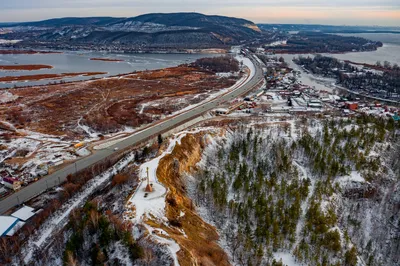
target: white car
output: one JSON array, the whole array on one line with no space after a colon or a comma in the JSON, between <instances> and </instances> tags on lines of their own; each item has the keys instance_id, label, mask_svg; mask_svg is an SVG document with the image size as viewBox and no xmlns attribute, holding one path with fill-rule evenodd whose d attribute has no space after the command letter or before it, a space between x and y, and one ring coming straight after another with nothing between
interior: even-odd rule
<instances>
[{"instance_id":1,"label":"white car","mask_svg":"<svg viewBox=\"0 0 400 266\"><path fill-rule=\"evenodd\" d=\"M119 148L117 147L115 147L114 150L115 151L119 150Z\"/></svg>"}]
</instances>

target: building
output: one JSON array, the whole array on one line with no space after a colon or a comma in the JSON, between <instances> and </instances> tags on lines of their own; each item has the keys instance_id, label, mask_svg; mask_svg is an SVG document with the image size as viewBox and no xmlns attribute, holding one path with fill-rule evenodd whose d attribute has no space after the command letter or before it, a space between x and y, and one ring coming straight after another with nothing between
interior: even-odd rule
<instances>
[{"instance_id":1,"label":"building","mask_svg":"<svg viewBox=\"0 0 400 266\"><path fill-rule=\"evenodd\" d=\"M19 219L20 220L25 222L36 214L34 208L28 206L24 206L15 212L11 214L11 216Z\"/></svg>"},{"instance_id":2,"label":"building","mask_svg":"<svg viewBox=\"0 0 400 266\"><path fill-rule=\"evenodd\" d=\"M17 232L21 227L25 225L25 222L35 215L37 213L32 207L26 206L24 206L10 215L12 216L0 216L0 236L13 236L15 232Z\"/></svg>"},{"instance_id":3,"label":"building","mask_svg":"<svg viewBox=\"0 0 400 266\"><path fill-rule=\"evenodd\" d=\"M18 180L10 177L6 177L4 178L3 179L3 183L5 187L12 189L15 191L20 189L21 187L21 182Z\"/></svg>"},{"instance_id":4,"label":"building","mask_svg":"<svg viewBox=\"0 0 400 266\"><path fill-rule=\"evenodd\" d=\"M321 101L320 100L312 99L308 101L307 106L313 108L322 108L323 106Z\"/></svg>"},{"instance_id":5,"label":"building","mask_svg":"<svg viewBox=\"0 0 400 266\"><path fill-rule=\"evenodd\" d=\"M74 147L75 149L80 148L86 145L86 143L84 142L80 142L74 145Z\"/></svg>"},{"instance_id":6,"label":"building","mask_svg":"<svg viewBox=\"0 0 400 266\"><path fill-rule=\"evenodd\" d=\"M58 166L63 164L65 162L60 158L56 158L58 159L55 159L49 162L48 165L51 166Z\"/></svg>"},{"instance_id":7,"label":"building","mask_svg":"<svg viewBox=\"0 0 400 266\"><path fill-rule=\"evenodd\" d=\"M358 108L358 103L356 102L346 102L345 104L345 108L349 109L350 110L357 110Z\"/></svg>"},{"instance_id":8,"label":"building","mask_svg":"<svg viewBox=\"0 0 400 266\"><path fill-rule=\"evenodd\" d=\"M216 115L221 115L228 114L229 110L228 112L228 109L222 108L217 109L215 111Z\"/></svg>"},{"instance_id":9,"label":"building","mask_svg":"<svg viewBox=\"0 0 400 266\"><path fill-rule=\"evenodd\" d=\"M20 221L19 219L11 216L0 216L0 235L1 237L6 236L11 236L21 227L26 223Z\"/></svg>"}]
</instances>

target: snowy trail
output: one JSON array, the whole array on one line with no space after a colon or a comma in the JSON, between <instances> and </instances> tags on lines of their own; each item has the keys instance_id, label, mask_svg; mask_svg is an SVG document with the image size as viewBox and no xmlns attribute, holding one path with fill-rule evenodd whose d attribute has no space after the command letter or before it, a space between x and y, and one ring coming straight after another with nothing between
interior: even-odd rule
<instances>
[{"instance_id":1,"label":"snowy trail","mask_svg":"<svg viewBox=\"0 0 400 266\"><path fill-rule=\"evenodd\" d=\"M309 203L310 199L314 192L315 182L312 178L309 178L311 182L308 195L307 196L306 200L301 203L301 211L302 209L301 215L296 227L296 241L293 247L295 247L293 249L299 244L300 240L301 232L304 227L305 221L305 217L307 210L307 206L309 206ZM301 172L301 178L299 179L307 179L308 177L307 171L306 171L304 167L294 160L293 163Z\"/></svg>"},{"instance_id":2,"label":"snowy trail","mask_svg":"<svg viewBox=\"0 0 400 266\"><path fill-rule=\"evenodd\" d=\"M25 246L24 251L22 254L26 254L23 261L27 264L29 264L33 254L35 248L43 248L46 243L50 240L54 232L59 229L65 226L68 222L68 217L71 212L76 208L84 204L88 197L101 185L110 180L110 177L116 174L120 170L126 167L134 158L134 154L132 153L127 156L119 161L119 162L102 174L93 178L93 179L89 181L82 192L75 196L66 203L59 211L52 215L50 219L39 229L35 235L28 240Z\"/></svg>"}]
</instances>

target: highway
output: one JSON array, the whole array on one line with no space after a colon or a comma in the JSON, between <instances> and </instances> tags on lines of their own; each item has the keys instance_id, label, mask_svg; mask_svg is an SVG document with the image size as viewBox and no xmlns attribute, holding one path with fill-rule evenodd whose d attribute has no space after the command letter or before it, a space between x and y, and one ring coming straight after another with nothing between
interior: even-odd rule
<instances>
[{"instance_id":1,"label":"highway","mask_svg":"<svg viewBox=\"0 0 400 266\"><path fill-rule=\"evenodd\" d=\"M249 78L240 86L203 104L197 106L185 112L164 120L146 128L115 144L105 149L96 151L91 155L81 159L47 176L46 176L0 201L0 213L3 214L12 207L19 205L28 200L44 192L49 188L56 186L65 181L67 176L90 166L104 159L117 152L130 146L138 144L152 136L155 136L159 134L197 117L202 114L220 106L222 102L229 101L241 95L246 92L251 90L263 80L262 66L255 59L250 58L255 67L255 72L253 76ZM118 150L113 149L118 148Z\"/></svg>"}]
</instances>

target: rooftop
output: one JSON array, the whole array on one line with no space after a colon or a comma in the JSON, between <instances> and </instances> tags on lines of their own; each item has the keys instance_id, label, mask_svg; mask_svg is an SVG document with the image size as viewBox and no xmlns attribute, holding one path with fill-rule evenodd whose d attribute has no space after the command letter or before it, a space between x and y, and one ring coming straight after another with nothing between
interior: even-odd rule
<instances>
[{"instance_id":1,"label":"rooftop","mask_svg":"<svg viewBox=\"0 0 400 266\"><path fill-rule=\"evenodd\" d=\"M3 236L8 235L13 228L15 226L16 226L19 220L19 219L14 217L8 216L0 216L0 236Z\"/></svg>"},{"instance_id":2,"label":"rooftop","mask_svg":"<svg viewBox=\"0 0 400 266\"><path fill-rule=\"evenodd\" d=\"M33 208L28 206L24 206L15 212L10 215L12 216L19 219L23 221L27 221L30 218L35 215L34 209Z\"/></svg>"}]
</instances>

